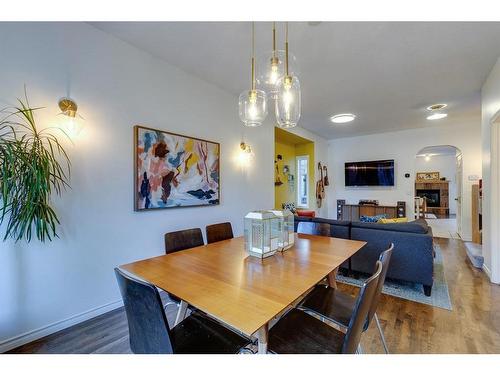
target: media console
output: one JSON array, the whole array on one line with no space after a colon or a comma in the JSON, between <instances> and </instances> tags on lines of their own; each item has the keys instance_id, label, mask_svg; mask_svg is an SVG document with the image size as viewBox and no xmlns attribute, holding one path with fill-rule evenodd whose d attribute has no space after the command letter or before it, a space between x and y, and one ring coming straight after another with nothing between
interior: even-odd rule
<instances>
[{"instance_id":1,"label":"media console","mask_svg":"<svg viewBox=\"0 0 500 375\"><path fill-rule=\"evenodd\" d=\"M406 217L406 201L398 201L396 206L373 205L361 204L346 204L345 200L337 200L337 220L359 221L360 216L373 216L383 214L387 215L387 218L401 218Z\"/></svg>"}]
</instances>

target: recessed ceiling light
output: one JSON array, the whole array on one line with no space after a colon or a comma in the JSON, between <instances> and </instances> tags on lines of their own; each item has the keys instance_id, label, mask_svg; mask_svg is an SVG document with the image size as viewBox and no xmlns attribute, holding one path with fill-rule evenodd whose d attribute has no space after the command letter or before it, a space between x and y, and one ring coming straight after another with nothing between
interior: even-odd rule
<instances>
[{"instance_id":1,"label":"recessed ceiling light","mask_svg":"<svg viewBox=\"0 0 500 375\"><path fill-rule=\"evenodd\" d=\"M335 115L330 118L331 122L336 123L345 123L353 121L356 117L356 115L348 113L344 113L346 114L339 114Z\"/></svg>"},{"instance_id":2,"label":"recessed ceiling light","mask_svg":"<svg viewBox=\"0 0 500 375\"><path fill-rule=\"evenodd\" d=\"M427 115L427 120L436 120L444 118L448 116L446 113L435 113L428 116Z\"/></svg>"},{"instance_id":3,"label":"recessed ceiling light","mask_svg":"<svg viewBox=\"0 0 500 375\"><path fill-rule=\"evenodd\" d=\"M427 107L426 108L427 110L432 111L444 109L446 106L447 108L447 104L443 103L439 103L441 104L434 104Z\"/></svg>"}]
</instances>

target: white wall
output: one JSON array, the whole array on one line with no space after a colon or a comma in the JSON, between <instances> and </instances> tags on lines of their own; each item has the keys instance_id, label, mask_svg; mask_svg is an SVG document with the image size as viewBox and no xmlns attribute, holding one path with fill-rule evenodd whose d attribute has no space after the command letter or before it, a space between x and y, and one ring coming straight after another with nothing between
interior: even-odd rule
<instances>
[{"instance_id":1,"label":"white wall","mask_svg":"<svg viewBox=\"0 0 500 375\"><path fill-rule=\"evenodd\" d=\"M233 223L236 235L242 234L242 217L251 209L274 207L273 152L274 129L270 125L246 131L246 141L251 144L256 156L248 170L243 170L234 162L243 130L237 112L237 98L86 24L22 23L1 23L0 28L0 76L0 106L14 103L26 83L32 105L47 107L39 114L39 124L52 125L56 119L58 98L67 95L66 88L70 86L70 94L77 101L86 126L73 146L67 145L72 162L71 190L53 201L63 225L59 228L60 238L50 243L0 242L0 347L1 351L117 306L120 298L113 272L115 266L136 260L163 254L163 234L168 231L193 227L203 227L210 223L229 220ZM214 207L187 208L140 212L133 212L133 124L139 124L221 142L221 205Z\"/></svg>"},{"instance_id":2,"label":"white wall","mask_svg":"<svg viewBox=\"0 0 500 375\"><path fill-rule=\"evenodd\" d=\"M457 196L457 187L456 183L457 161L456 156L452 155L433 155L428 162L425 158L420 156L416 158L415 168L415 172L440 172L440 177L445 177L448 182L449 180L449 214L456 214L457 205L455 199Z\"/></svg>"},{"instance_id":3,"label":"white wall","mask_svg":"<svg viewBox=\"0 0 500 375\"><path fill-rule=\"evenodd\" d=\"M468 180L468 175L481 175L481 141L479 118L477 124L455 126L426 128L409 130L333 140L329 142L329 164L333 182L329 189L330 200L328 206L329 217L336 218L336 199L346 199L348 203L356 203L361 199L378 199L380 204L395 205L397 201L407 201L407 217L413 217L413 200L416 164L416 155L424 146L451 145L460 149L463 154L462 237L467 240L471 239L471 186L473 182ZM346 188L344 182L344 163L348 161L381 160L379 159L395 159L395 187L359 188ZM405 173L410 173L410 178L404 178Z\"/></svg>"},{"instance_id":4,"label":"white wall","mask_svg":"<svg viewBox=\"0 0 500 375\"><path fill-rule=\"evenodd\" d=\"M500 283L500 214L499 209L500 199L499 167L500 169L499 157L500 153L499 144L500 133L498 128L498 124L492 126L491 121L494 116L500 109L500 58L490 73L482 88L482 147L483 159L482 163L483 173L483 245L484 269L489 275L492 282Z\"/></svg>"}]
</instances>

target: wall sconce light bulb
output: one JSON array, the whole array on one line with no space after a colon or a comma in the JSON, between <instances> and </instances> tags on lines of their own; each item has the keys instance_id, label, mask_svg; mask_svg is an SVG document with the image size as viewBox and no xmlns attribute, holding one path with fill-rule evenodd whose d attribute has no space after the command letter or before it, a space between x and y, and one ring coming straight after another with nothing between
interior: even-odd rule
<instances>
[{"instance_id":1,"label":"wall sconce light bulb","mask_svg":"<svg viewBox=\"0 0 500 375\"><path fill-rule=\"evenodd\" d=\"M64 118L61 128L66 132L69 137L73 138L77 137L83 128L82 117L77 113L78 109L78 106L74 100L68 97L64 97L59 100L58 105Z\"/></svg>"}]
</instances>

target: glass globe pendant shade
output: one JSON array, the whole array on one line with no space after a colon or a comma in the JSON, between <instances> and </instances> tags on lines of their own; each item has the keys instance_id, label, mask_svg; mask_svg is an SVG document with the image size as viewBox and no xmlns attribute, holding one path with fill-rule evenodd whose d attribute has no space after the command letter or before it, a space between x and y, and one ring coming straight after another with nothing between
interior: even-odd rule
<instances>
[{"instance_id":1,"label":"glass globe pendant shade","mask_svg":"<svg viewBox=\"0 0 500 375\"><path fill-rule=\"evenodd\" d=\"M275 110L277 125L281 128L291 128L297 126L299 120L301 115L301 99L300 82L296 76L288 75L280 78L277 83L278 90L275 105Z\"/></svg>"},{"instance_id":2,"label":"glass globe pendant shade","mask_svg":"<svg viewBox=\"0 0 500 375\"><path fill-rule=\"evenodd\" d=\"M271 99L276 99L277 95L277 83L279 79L285 75L285 51L281 50L273 51L270 51L260 57L257 62L257 71L261 72L257 78L257 83L258 87L266 92ZM293 54L289 53L289 74L297 76L298 74L296 60Z\"/></svg>"},{"instance_id":3,"label":"glass globe pendant shade","mask_svg":"<svg viewBox=\"0 0 500 375\"><path fill-rule=\"evenodd\" d=\"M239 116L244 125L249 127L253 127L260 126L265 119L267 115L267 106L266 93L261 90L248 90L241 93L239 99Z\"/></svg>"}]
</instances>

